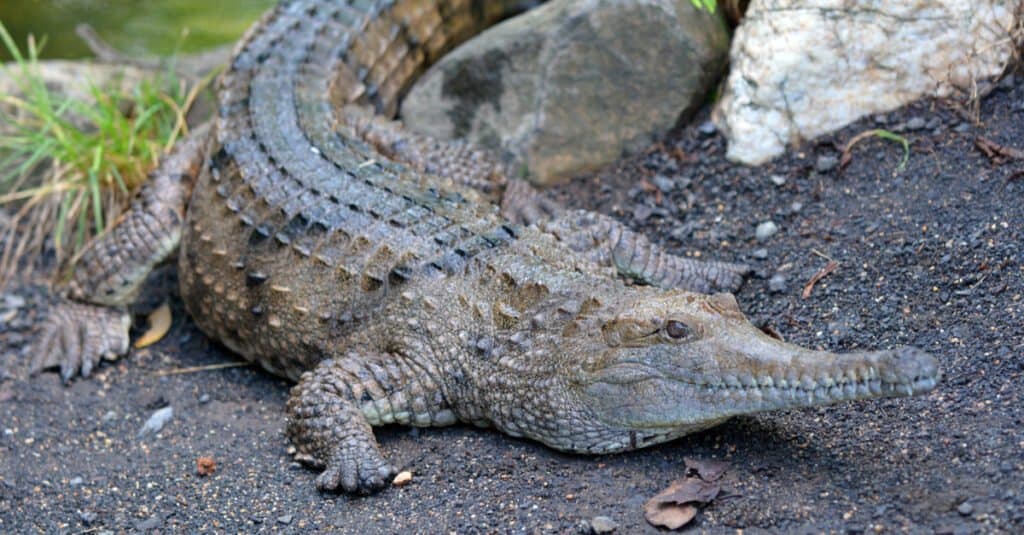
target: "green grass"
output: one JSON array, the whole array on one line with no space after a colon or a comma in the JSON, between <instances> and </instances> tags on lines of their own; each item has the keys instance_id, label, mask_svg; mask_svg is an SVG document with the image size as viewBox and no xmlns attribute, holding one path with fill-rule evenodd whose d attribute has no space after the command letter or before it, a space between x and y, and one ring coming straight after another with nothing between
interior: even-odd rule
<instances>
[{"instance_id":1,"label":"green grass","mask_svg":"<svg viewBox=\"0 0 1024 535\"><path fill-rule=\"evenodd\" d=\"M17 94L0 94L0 202L15 214L13 223L3 230L4 251L0 261L0 285L14 273L24 255L41 252L47 242L52 244L60 263L74 256L91 237L103 232L127 205L128 200L186 128L184 115L205 83L189 86L169 69L128 88L118 80L101 87L88 83L88 98L73 99L53 93L38 72L39 45L30 37L24 54L0 23L0 42L15 61L0 66L0 74L16 82Z\"/></svg>"},{"instance_id":2,"label":"green grass","mask_svg":"<svg viewBox=\"0 0 1024 535\"><path fill-rule=\"evenodd\" d=\"M691 0L691 2L698 10L702 9L706 10L711 13L715 13L717 5L717 0Z\"/></svg>"}]
</instances>

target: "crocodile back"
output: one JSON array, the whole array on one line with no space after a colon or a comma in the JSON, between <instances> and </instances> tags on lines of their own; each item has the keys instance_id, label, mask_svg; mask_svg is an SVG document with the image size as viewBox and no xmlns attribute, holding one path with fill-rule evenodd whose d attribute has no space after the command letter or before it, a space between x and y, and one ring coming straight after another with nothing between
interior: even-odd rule
<instances>
[{"instance_id":1,"label":"crocodile back","mask_svg":"<svg viewBox=\"0 0 1024 535\"><path fill-rule=\"evenodd\" d=\"M412 278L443 277L459 271L475 254L513 242L517 230L503 223L495 209L475 192L434 175L414 173L379 154L355 134L343 111L350 104L371 106L380 114L393 115L401 96L418 74L448 49L518 8L522 1L416 0L378 1L295 1L281 2L245 35L220 83L215 134L189 208L180 257L182 294L188 309L203 330L233 350L273 372L294 378L326 356L325 349L370 319L393 292Z\"/></svg>"}]
</instances>

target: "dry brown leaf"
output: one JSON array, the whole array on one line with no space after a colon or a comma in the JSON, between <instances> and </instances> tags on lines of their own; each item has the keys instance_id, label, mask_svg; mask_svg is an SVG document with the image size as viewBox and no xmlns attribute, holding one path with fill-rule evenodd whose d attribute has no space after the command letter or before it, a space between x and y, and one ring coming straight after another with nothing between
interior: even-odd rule
<instances>
[{"instance_id":1,"label":"dry brown leaf","mask_svg":"<svg viewBox=\"0 0 1024 535\"><path fill-rule=\"evenodd\" d=\"M728 462L711 459L700 459L688 457L684 457L684 463L687 468L694 470L701 479L707 482L718 481L730 465Z\"/></svg>"},{"instance_id":2,"label":"dry brown leaf","mask_svg":"<svg viewBox=\"0 0 1024 535\"><path fill-rule=\"evenodd\" d=\"M665 527L669 529L678 529L693 519L696 514L696 504L705 504L714 499L720 491L718 484L706 482L694 476L674 481L669 486L646 502L644 506L645 517L652 525Z\"/></svg>"},{"instance_id":3,"label":"dry brown leaf","mask_svg":"<svg viewBox=\"0 0 1024 535\"><path fill-rule=\"evenodd\" d=\"M645 504L645 517L650 524L659 527L663 527L671 530L678 529L690 522L696 516L697 508L692 505L665 504L663 505L656 505L649 507Z\"/></svg>"},{"instance_id":4,"label":"dry brown leaf","mask_svg":"<svg viewBox=\"0 0 1024 535\"><path fill-rule=\"evenodd\" d=\"M172 322L171 310L168 303L165 302L148 316L149 329L135 342L134 347L138 349L146 347L155 343L164 337L169 330Z\"/></svg>"}]
</instances>

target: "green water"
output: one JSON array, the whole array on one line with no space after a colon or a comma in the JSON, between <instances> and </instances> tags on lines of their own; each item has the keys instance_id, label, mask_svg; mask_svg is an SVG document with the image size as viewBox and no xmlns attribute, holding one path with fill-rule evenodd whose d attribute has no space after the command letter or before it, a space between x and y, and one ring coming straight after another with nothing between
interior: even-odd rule
<instances>
[{"instance_id":1,"label":"green water","mask_svg":"<svg viewBox=\"0 0 1024 535\"><path fill-rule=\"evenodd\" d=\"M87 47L75 33L75 26L80 22L87 22L95 28L101 37L117 49L129 55L167 55L177 50L185 53L196 52L235 41L244 31L275 0L237 0L229 1L205 0L0 0L0 20L24 50L27 35L34 34L38 40L45 35L46 41L42 56L50 58L77 58L91 55ZM5 51L0 50L0 59L9 59Z\"/></svg>"}]
</instances>

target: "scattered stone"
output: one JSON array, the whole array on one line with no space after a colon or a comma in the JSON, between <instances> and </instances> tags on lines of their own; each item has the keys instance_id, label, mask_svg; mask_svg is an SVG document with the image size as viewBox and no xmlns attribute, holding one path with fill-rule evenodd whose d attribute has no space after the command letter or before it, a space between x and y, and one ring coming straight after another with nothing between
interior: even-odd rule
<instances>
[{"instance_id":1,"label":"scattered stone","mask_svg":"<svg viewBox=\"0 0 1024 535\"><path fill-rule=\"evenodd\" d=\"M926 127L926 122L924 118L918 117L912 117L906 124L906 129L909 131L913 131L922 129Z\"/></svg>"},{"instance_id":2,"label":"scattered stone","mask_svg":"<svg viewBox=\"0 0 1024 535\"><path fill-rule=\"evenodd\" d=\"M786 276L780 273L775 273L769 280L769 290L774 293L782 293L786 291L788 282Z\"/></svg>"},{"instance_id":3,"label":"scattered stone","mask_svg":"<svg viewBox=\"0 0 1024 535\"><path fill-rule=\"evenodd\" d=\"M79 518L84 524L88 525L93 523L97 520L98 514L92 511L86 511L78 510L77 514Z\"/></svg>"},{"instance_id":4,"label":"scattered stone","mask_svg":"<svg viewBox=\"0 0 1024 535\"><path fill-rule=\"evenodd\" d=\"M713 122L709 120L702 123L698 126L698 133L704 136L709 136L714 135L717 131L717 127Z\"/></svg>"},{"instance_id":5,"label":"scattered stone","mask_svg":"<svg viewBox=\"0 0 1024 535\"><path fill-rule=\"evenodd\" d=\"M211 398L209 394L205 393L199 397L198 402L201 404L205 404L209 402Z\"/></svg>"},{"instance_id":6,"label":"scattered stone","mask_svg":"<svg viewBox=\"0 0 1024 535\"><path fill-rule=\"evenodd\" d=\"M25 299L19 295L13 294L4 294L4 304L3 308L11 310L19 309L25 307L26 303Z\"/></svg>"},{"instance_id":7,"label":"scattered stone","mask_svg":"<svg viewBox=\"0 0 1024 535\"><path fill-rule=\"evenodd\" d=\"M159 433L162 429L173 417L173 407L167 406L154 412L144 424L137 434L138 439L147 435Z\"/></svg>"},{"instance_id":8,"label":"scattered stone","mask_svg":"<svg viewBox=\"0 0 1024 535\"><path fill-rule=\"evenodd\" d=\"M696 8L690 0L601 0L553 0L494 26L447 54L417 82L402 104L402 119L411 130L442 140L463 139L501 154L511 169L523 170L532 183L547 185L647 148L678 123L681 111L700 105L725 68L729 36L722 14Z\"/></svg>"},{"instance_id":9,"label":"scattered stone","mask_svg":"<svg viewBox=\"0 0 1024 535\"><path fill-rule=\"evenodd\" d=\"M831 155L821 155L817 157L815 168L820 173L826 173L836 168L839 163L838 157Z\"/></svg>"},{"instance_id":10,"label":"scattered stone","mask_svg":"<svg viewBox=\"0 0 1024 535\"><path fill-rule=\"evenodd\" d=\"M291 523L293 519L293 515L291 514L288 514L277 517L277 521L278 523L287 525Z\"/></svg>"},{"instance_id":11,"label":"scattered stone","mask_svg":"<svg viewBox=\"0 0 1024 535\"><path fill-rule=\"evenodd\" d=\"M658 174L652 180L655 186L663 193L670 193L675 187L675 181L668 177L664 175Z\"/></svg>"},{"instance_id":12,"label":"scattered stone","mask_svg":"<svg viewBox=\"0 0 1024 535\"><path fill-rule=\"evenodd\" d=\"M412 475L411 471L405 470L407 471L402 471L397 474L392 481L392 485L398 487L404 486L412 481Z\"/></svg>"},{"instance_id":13,"label":"scattered stone","mask_svg":"<svg viewBox=\"0 0 1024 535\"><path fill-rule=\"evenodd\" d=\"M154 515L143 521L136 523L136 529L139 531L145 531L158 528L161 525L162 521L161 517L158 515Z\"/></svg>"},{"instance_id":14,"label":"scattered stone","mask_svg":"<svg viewBox=\"0 0 1024 535\"><path fill-rule=\"evenodd\" d=\"M970 516L974 511L974 507L970 503L965 501L958 506L957 510L960 515L965 516Z\"/></svg>"},{"instance_id":15,"label":"scattered stone","mask_svg":"<svg viewBox=\"0 0 1024 535\"><path fill-rule=\"evenodd\" d=\"M794 201L790 206L790 212L793 213L797 213L802 210L803 206L803 203L799 201Z\"/></svg>"},{"instance_id":16,"label":"scattered stone","mask_svg":"<svg viewBox=\"0 0 1024 535\"><path fill-rule=\"evenodd\" d=\"M105 413L101 418L104 423L108 423L116 419L117 418L117 414L115 411L111 410Z\"/></svg>"},{"instance_id":17,"label":"scattered stone","mask_svg":"<svg viewBox=\"0 0 1024 535\"><path fill-rule=\"evenodd\" d=\"M78 486L83 484L84 481L82 477L78 476L71 479L68 484L72 487Z\"/></svg>"},{"instance_id":18,"label":"scattered stone","mask_svg":"<svg viewBox=\"0 0 1024 535\"><path fill-rule=\"evenodd\" d=\"M769 254L767 248L760 248L755 250L751 254L751 256L757 259L761 259L762 260L767 259Z\"/></svg>"},{"instance_id":19,"label":"scattered stone","mask_svg":"<svg viewBox=\"0 0 1024 535\"><path fill-rule=\"evenodd\" d=\"M616 522L609 517L605 516L597 516L590 520L590 527L593 533L600 534L612 533L617 529L618 525Z\"/></svg>"},{"instance_id":20,"label":"scattered stone","mask_svg":"<svg viewBox=\"0 0 1024 535\"><path fill-rule=\"evenodd\" d=\"M771 220L760 223L756 228L755 235L757 241L762 242L767 240L778 232L778 226Z\"/></svg>"},{"instance_id":21,"label":"scattered stone","mask_svg":"<svg viewBox=\"0 0 1024 535\"><path fill-rule=\"evenodd\" d=\"M777 186L781 186L785 185L787 181L786 177L782 175L774 174L769 177L769 179L773 184Z\"/></svg>"}]
</instances>

